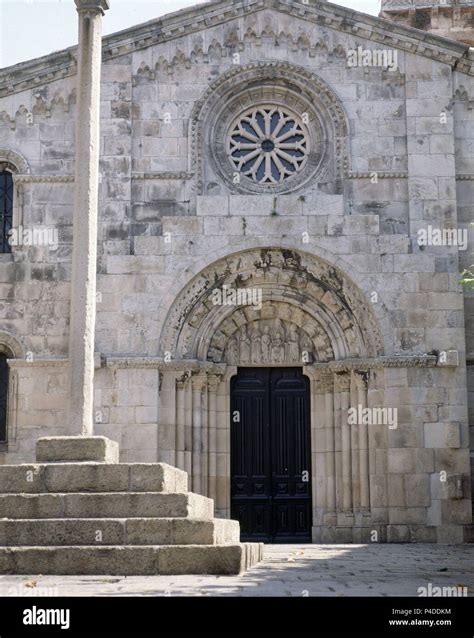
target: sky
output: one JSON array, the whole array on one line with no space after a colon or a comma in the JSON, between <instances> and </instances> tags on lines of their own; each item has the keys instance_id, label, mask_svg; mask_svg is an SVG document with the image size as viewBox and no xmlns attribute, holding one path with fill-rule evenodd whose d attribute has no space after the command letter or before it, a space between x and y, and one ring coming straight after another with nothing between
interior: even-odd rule
<instances>
[{"instance_id":1,"label":"sky","mask_svg":"<svg viewBox=\"0 0 474 638\"><path fill-rule=\"evenodd\" d=\"M11 65L75 45L77 41L77 17L74 0L0 0L0 68ZM104 36L189 6L205 3L208 0L110 0L111 9L106 13L103 26ZM375 15L379 13L380 0L338 0L336 4Z\"/></svg>"}]
</instances>

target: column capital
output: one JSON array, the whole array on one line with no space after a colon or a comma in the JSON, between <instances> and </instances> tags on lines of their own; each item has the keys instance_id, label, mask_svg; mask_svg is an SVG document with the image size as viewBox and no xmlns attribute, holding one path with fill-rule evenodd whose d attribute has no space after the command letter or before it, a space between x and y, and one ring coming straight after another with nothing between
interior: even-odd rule
<instances>
[{"instance_id":1,"label":"column capital","mask_svg":"<svg viewBox=\"0 0 474 638\"><path fill-rule=\"evenodd\" d=\"M222 376L221 374L209 374L208 377L208 388L210 392L217 392Z\"/></svg>"},{"instance_id":2,"label":"column capital","mask_svg":"<svg viewBox=\"0 0 474 638\"><path fill-rule=\"evenodd\" d=\"M110 9L109 0L75 0L76 8L79 13L85 12L100 13L105 16L105 11Z\"/></svg>"},{"instance_id":3,"label":"column capital","mask_svg":"<svg viewBox=\"0 0 474 638\"><path fill-rule=\"evenodd\" d=\"M192 373L192 384L193 390L200 391L205 387L207 379L205 373L201 371L197 371Z\"/></svg>"},{"instance_id":4,"label":"column capital","mask_svg":"<svg viewBox=\"0 0 474 638\"><path fill-rule=\"evenodd\" d=\"M185 370L182 374L178 373L178 375L176 379L177 388L180 389L184 389L187 385L192 373L191 372L190 370Z\"/></svg>"},{"instance_id":5,"label":"column capital","mask_svg":"<svg viewBox=\"0 0 474 638\"><path fill-rule=\"evenodd\" d=\"M339 372L334 375L334 383L335 391L340 392L348 392L350 389L350 381L351 377L349 373L343 372Z\"/></svg>"}]
</instances>

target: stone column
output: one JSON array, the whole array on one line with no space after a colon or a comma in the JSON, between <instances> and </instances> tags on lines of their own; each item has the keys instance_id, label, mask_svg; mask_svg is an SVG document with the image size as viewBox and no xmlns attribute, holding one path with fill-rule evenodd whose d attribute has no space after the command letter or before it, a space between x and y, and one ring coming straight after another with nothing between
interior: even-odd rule
<instances>
[{"instance_id":1,"label":"stone column","mask_svg":"<svg viewBox=\"0 0 474 638\"><path fill-rule=\"evenodd\" d=\"M351 448L351 466L352 476L351 474L352 489L353 511L356 512L360 510L360 466L359 443L359 424L357 418L352 418L350 422ZM352 371L350 383L350 408L358 413L359 398L358 385L358 374Z\"/></svg>"},{"instance_id":2,"label":"stone column","mask_svg":"<svg viewBox=\"0 0 474 638\"><path fill-rule=\"evenodd\" d=\"M220 381L220 375L209 375L208 380L208 469L208 496L216 501L217 493L217 392Z\"/></svg>"},{"instance_id":3,"label":"stone column","mask_svg":"<svg viewBox=\"0 0 474 638\"><path fill-rule=\"evenodd\" d=\"M350 405L350 374L346 373L335 373L335 393L334 397L335 409L335 438L336 460L337 492L338 523L344 520L339 514L352 514L352 480L351 457L351 437L350 426L348 422L348 412Z\"/></svg>"},{"instance_id":4,"label":"stone column","mask_svg":"<svg viewBox=\"0 0 474 638\"><path fill-rule=\"evenodd\" d=\"M191 373L187 371L176 380L176 466L180 469L185 470L185 451L186 447L185 442L185 411L186 389Z\"/></svg>"},{"instance_id":5,"label":"stone column","mask_svg":"<svg viewBox=\"0 0 474 638\"><path fill-rule=\"evenodd\" d=\"M79 18L79 37L78 60L74 214L69 351L69 388L68 433L75 435L91 435L93 431L93 394L96 299L97 226L98 206L100 85L102 42L102 18L109 5L108 0L75 0Z\"/></svg>"},{"instance_id":6,"label":"stone column","mask_svg":"<svg viewBox=\"0 0 474 638\"><path fill-rule=\"evenodd\" d=\"M192 377L192 491L199 494L202 494L202 461L203 439L203 415L202 396L206 381L206 374L199 373Z\"/></svg>"},{"instance_id":7,"label":"stone column","mask_svg":"<svg viewBox=\"0 0 474 638\"><path fill-rule=\"evenodd\" d=\"M312 471L313 526L321 526L327 507L327 494L326 489L327 477L326 432L327 424L324 419L325 407L325 401L324 386L322 380L322 372L318 370L312 371L306 367L305 374L311 376L311 449Z\"/></svg>"},{"instance_id":8,"label":"stone column","mask_svg":"<svg viewBox=\"0 0 474 638\"><path fill-rule=\"evenodd\" d=\"M342 458L343 508L344 512L352 512L352 487L351 442L351 428L348 422L350 403L350 374L339 375L339 386L341 394L341 418L342 440Z\"/></svg>"},{"instance_id":9,"label":"stone column","mask_svg":"<svg viewBox=\"0 0 474 638\"><path fill-rule=\"evenodd\" d=\"M368 434L368 426L362 422L359 425L359 458L360 480L360 506L362 510L369 510L370 506L369 471L369 457ZM358 373L356 377L358 396L358 403L363 411L367 406L367 382L368 374L364 373Z\"/></svg>"},{"instance_id":10,"label":"stone column","mask_svg":"<svg viewBox=\"0 0 474 638\"><path fill-rule=\"evenodd\" d=\"M324 389L325 404L324 415L325 420L326 450L326 479L327 501L327 512L323 522L326 524L336 524L336 482L335 459L335 443L334 420L334 375L330 372L326 372L322 374L322 382Z\"/></svg>"}]
</instances>

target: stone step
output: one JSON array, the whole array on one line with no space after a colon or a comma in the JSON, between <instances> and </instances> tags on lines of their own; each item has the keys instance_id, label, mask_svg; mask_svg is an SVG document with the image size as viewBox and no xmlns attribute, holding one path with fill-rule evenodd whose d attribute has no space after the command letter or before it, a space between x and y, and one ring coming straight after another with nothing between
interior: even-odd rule
<instances>
[{"instance_id":1,"label":"stone step","mask_svg":"<svg viewBox=\"0 0 474 638\"><path fill-rule=\"evenodd\" d=\"M235 575L241 573L262 559L263 545L256 543L243 543L223 545L173 545L151 546L82 546L16 547L0 548L0 574L33 575L37 574L46 575L174 575L194 574Z\"/></svg>"},{"instance_id":2,"label":"stone step","mask_svg":"<svg viewBox=\"0 0 474 638\"><path fill-rule=\"evenodd\" d=\"M192 493L177 493L173 494L141 492L111 492L103 493L12 494L0 494L0 518L13 519L103 518L195 518L209 520L214 517L214 502L209 498Z\"/></svg>"},{"instance_id":3,"label":"stone step","mask_svg":"<svg viewBox=\"0 0 474 638\"><path fill-rule=\"evenodd\" d=\"M25 493L32 494L36 493L75 492L155 492L182 493L187 491L188 481L187 473L183 471L166 464L119 464L89 463L49 463L43 464L0 466L0 493Z\"/></svg>"},{"instance_id":4,"label":"stone step","mask_svg":"<svg viewBox=\"0 0 474 638\"><path fill-rule=\"evenodd\" d=\"M0 547L6 546L91 545L97 546L126 545L208 545L240 543L240 529L237 521L220 519L209 520L184 518L141 518L121 519L115 518L105 519L101 518L97 519L84 518L78 519L68 519L15 520L0 519Z\"/></svg>"}]
</instances>

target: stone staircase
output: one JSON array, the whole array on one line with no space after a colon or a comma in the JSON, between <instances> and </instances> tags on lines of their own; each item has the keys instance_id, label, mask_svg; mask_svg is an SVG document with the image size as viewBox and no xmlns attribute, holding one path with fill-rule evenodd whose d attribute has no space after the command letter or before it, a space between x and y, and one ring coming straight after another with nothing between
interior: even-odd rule
<instances>
[{"instance_id":1,"label":"stone staircase","mask_svg":"<svg viewBox=\"0 0 474 638\"><path fill-rule=\"evenodd\" d=\"M237 521L214 518L214 504L211 499L187 491L188 478L185 472L164 464L132 464L118 463L118 447L103 437L57 437L53 439L39 439L37 447L38 464L9 466L0 466L0 574L115 575L239 574L261 560L263 545L253 543L239 543L240 529Z\"/></svg>"}]
</instances>

